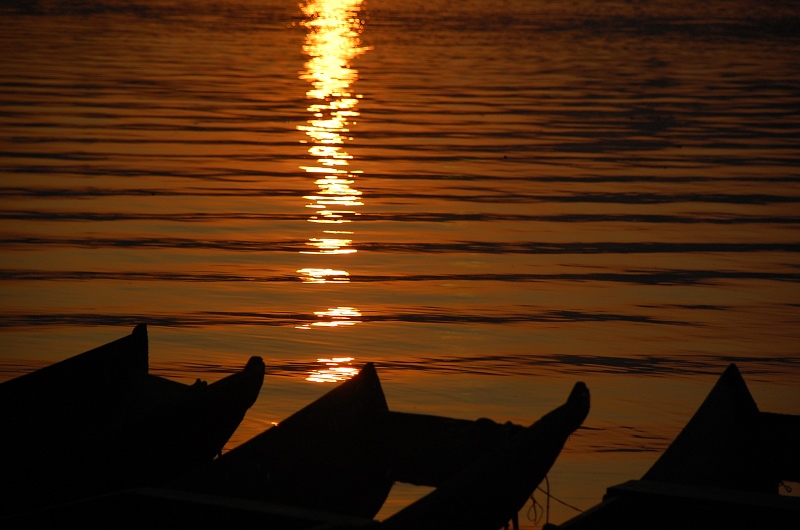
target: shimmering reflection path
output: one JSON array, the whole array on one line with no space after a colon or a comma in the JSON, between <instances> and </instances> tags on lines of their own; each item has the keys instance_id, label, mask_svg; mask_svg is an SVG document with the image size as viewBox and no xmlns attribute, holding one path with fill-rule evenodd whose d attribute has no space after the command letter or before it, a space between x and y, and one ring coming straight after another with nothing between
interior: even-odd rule
<instances>
[{"instance_id":1,"label":"shimmering reflection path","mask_svg":"<svg viewBox=\"0 0 800 530\"><path fill-rule=\"evenodd\" d=\"M306 244L310 249L299 252L333 257L357 253L353 240L352 222L359 213L356 208L363 206L360 191L354 187L358 170L352 168L353 156L345 150L346 143L352 140L350 126L359 115L357 104L362 95L351 92L359 74L352 64L355 58L367 51L361 44L359 36L362 30L363 21L359 19L362 0L315 0L301 6L306 17L302 25L309 30L302 50L309 58L300 77L313 86L306 94L312 104L307 108L312 117L297 128L309 137L301 142L310 144L308 152L316 163L300 167L312 177L318 189L316 194L305 196L314 212L307 220L326 227L320 237L311 237ZM300 329L336 328L355 324L360 313L356 307L338 307L314 312L321 320L296 326ZM298 270L304 283L317 284L348 283L350 274L346 271L328 268L307 267ZM358 371L354 368L329 368L339 364L328 359L319 359L327 368L313 370L306 380L316 382L336 382L350 377ZM353 362L353 357L337 357L348 362Z\"/></svg>"},{"instance_id":2,"label":"shimmering reflection path","mask_svg":"<svg viewBox=\"0 0 800 530\"><path fill-rule=\"evenodd\" d=\"M332 387L305 379L337 380L367 361L376 361L392 409L528 423L562 401L576 379L585 380L594 398L586 426L573 435L549 478L557 496L583 508L593 505L609 485L640 476L685 422L728 363L737 362L762 410L800 414L800 176L800 85L797 5L754 1L578 2L387 0L297 3L273 0L101 2L7 2L0 5L0 278L0 377L8 378L126 334L137 321L149 322L153 370L189 382L199 377L213 380L240 368L253 353L264 357L268 372L263 393L231 445L282 419ZM556 505L550 521L559 522L572 513Z\"/></svg>"},{"instance_id":3,"label":"shimmering reflection path","mask_svg":"<svg viewBox=\"0 0 800 530\"><path fill-rule=\"evenodd\" d=\"M358 214L355 208L363 205L360 198L361 192L353 187L357 170L350 168L353 156L345 150L345 144L354 139L349 136L351 123L359 115L357 104L361 96L351 92L351 86L358 78L357 70L352 67L353 60L367 50L361 46L359 38L362 22L358 18L361 0L315 0L302 6L306 19L303 24L309 31L302 51L310 58L305 64L306 70L299 76L313 85L306 95L311 102L308 110L312 117L297 128L308 135L309 155L315 159L314 165L304 165L300 168L316 179L317 194L304 197L311 202L306 206L314 210L308 221L325 225L335 225L340 228L325 228L321 237L310 238L308 245L314 248L306 253L335 254L354 253L349 225Z\"/></svg>"}]
</instances>

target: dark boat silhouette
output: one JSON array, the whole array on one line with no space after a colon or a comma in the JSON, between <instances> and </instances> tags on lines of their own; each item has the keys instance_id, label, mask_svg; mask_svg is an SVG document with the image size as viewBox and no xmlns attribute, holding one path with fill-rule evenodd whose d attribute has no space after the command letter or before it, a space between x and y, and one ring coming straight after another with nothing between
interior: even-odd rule
<instances>
[{"instance_id":1,"label":"dark boat silhouette","mask_svg":"<svg viewBox=\"0 0 800 530\"><path fill-rule=\"evenodd\" d=\"M130 336L18 379L0 391L2 399L13 399L14 394L36 396L33 409L59 424L48 404L55 398L37 395L54 387L67 392L70 380L79 380L87 387L54 408L86 407L78 421L89 429L68 429L47 443L47 452L33 452L11 464L3 479L8 492L0 521L6 528L69 523L138 528L171 520L202 528L234 525L238 528L368 528L385 526L397 530L432 527L443 528L469 520L468 528L492 529L513 518L552 465L569 435L579 426L588 412L590 394L582 382L576 385L567 402L527 428L483 419L475 421L389 411L374 364L369 363L356 375L270 429L214 459L257 395L265 373L261 358L253 357L242 371L212 384L183 385L147 374L147 328L139 325ZM438 489L382 523L373 520L396 480L433 486ZM24 414L7 416L22 423ZM41 433L49 427L31 425ZM97 399L108 389L109 399Z\"/></svg>"},{"instance_id":2,"label":"dark boat silhouette","mask_svg":"<svg viewBox=\"0 0 800 530\"><path fill-rule=\"evenodd\" d=\"M468 528L472 530L496 530L511 520L516 523L517 514L551 468L567 439L581 424L588 414L590 403L589 391L583 383L577 383L565 403L461 470L428 495L400 511L383 522L383 527L389 530L419 530L449 528Z\"/></svg>"},{"instance_id":3,"label":"dark boat silhouette","mask_svg":"<svg viewBox=\"0 0 800 530\"><path fill-rule=\"evenodd\" d=\"M780 481L800 481L800 416L760 412L736 365L731 363L726 369L694 415L673 442L640 480L633 480L609 488L601 503L558 526L550 525L552 529L576 530L611 528L618 530L649 529L693 529L724 528L728 530L761 528L778 529L800 529L800 498L778 495Z\"/></svg>"},{"instance_id":4,"label":"dark boat silhouette","mask_svg":"<svg viewBox=\"0 0 800 530\"><path fill-rule=\"evenodd\" d=\"M363 367L358 374L271 428L228 452L208 466L171 485L177 489L221 496L265 501L301 508L319 510L371 519L381 508L391 488L389 442L386 435L388 408L375 367L370 363Z\"/></svg>"},{"instance_id":5,"label":"dark boat silhouette","mask_svg":"<svg viewBox=\"0 0 800 530\"><path fill-rule=\"evenodd\" d=\"M252 357L241 371L211 384L199 381L193 385L186 385L148 374L147 328L140 324L131 335L0 385L0 408L4 433L0 447L3 493L0 497L0 514L7 515L64 501L127 488L156 484L209 462L219 453L257 397L263 381L264 365L260 358Z\"/></svg>"}]
</instances>

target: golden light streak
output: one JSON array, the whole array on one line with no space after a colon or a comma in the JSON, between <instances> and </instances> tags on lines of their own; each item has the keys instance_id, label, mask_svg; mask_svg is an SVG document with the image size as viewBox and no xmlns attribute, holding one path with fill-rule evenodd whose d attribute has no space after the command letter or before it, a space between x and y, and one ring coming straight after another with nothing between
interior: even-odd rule
<instances>
[{"instance_id":1,"label":"golden light streak","mask_svg":"<svg viewBox=\"0 0 800 530\"><path fill-rule=\"evenodd\" d=\"M358 373L358 369L349 365L355 360L351 357L337 357L329 359L320 358L316 361L324 365L323 368L312 370L306 379L307 381L323 383L337 382L346 380L351 378Z\"/></svg>"},{"instance_id":2,"label":"golden light streak","mask_svg":"<svg viewBox=\"0 0 800 530\"><path fill-rule=\"evenodd\" d=\"M296 271L297 273L301 274L301 278L304 283L345 283L349 282L349 274L347 271L331 269L304 268Z\"/></svg>"},{"instance_id":3,"label":"golden light streak","mask_svg":"<svg viewBox=\"0 0 800 530\"><path fill-rule=\"evenodd\" d=\"M356 252L356 249L348 248L352 244L352 239L336 238L332 238L312 238L305 244L316 249L317 250L305 251L299 251L303 254L351 254Z\"/></svg>"},{"instance_id":4,"label":"golden light streak","mask_svg":"<svg viewBox=\"0 0 800 530\"><path fill-rule=\"evenodd\" d=\"M308 120L296 128L306 134L301 143L308 144L308 154L315 161L299 167L313 178L317 189L303 197L309 202L305 205L312 211L308 218L308 222L343 228L359 215L357 209L363 206L362 192L355 187L357 176L362 172L351 168L355 158L345 149L346 143L353 140L350 129L359 115L358 104L363 95L351 93L351 87L358 77L358 72L352 66L354 59L368 50L361 45L360 36L363 23L359 17L362 0L308 0L302 8L307 20L302 24L308 29L303 51L309 57L300 78L308 81L312 85L306 94L310 101L307 107ZM327 229L318 237L310 238L301 254L336 255L354 254L352 231ZM340 306L314 312L315 320L296 327L300 329L339 329L353 326L361 321L361 313L356 307ZM350 365L353 357L337 357L329 359L317 359L323 366L310 371L306 379L313 382L327 383L349 379L358 373L358 369ZM304 283L346 283L350 280L348 271L332 268L309 268L296 270Z\"/></svg>"},{"instance_id":5,"label":"golden light streak","mask_svg":"<svg viewBox=\"0 0 800 530\"><path fill-rule=\"evenodd\" d=\"M309 58L300 77L312 84L306 95L311 101L307 109L311 117L296 129L305 132L310 146L307 152L317 160L314 165L304 165L300 168L310 174L325 174L324 178L315 179L319 192L304 196L309 202L306 206L316 211L308 220L313 223L334 224L350 223L359 213L354 209L363 205L362 193L354 188L356 171L349 170L353 157L344 148L345 143L351 140L349 125L359 114L357 107L361 95L351 93L351 85L358 79L358 71L352 67L353 60L369 49L361 45L360 36L363 24L359 17L362 0L310 0L301 7L307 19L302 24L309 30L302 50ZM351 254L357 252L352 246L352 239L328 237L327 230L322 238L310 238L308 244L313 250L301 251L305 254Z\"/></svg>"},{"instance_id":6,"label":"golden light streak","mask_svg":"<svg viewBox=\"0 0 800 530\"><path fill-rule=\"evenodd\" d=\"M360 311L353 307L338 307L330 308L325 311L318 311L314 312L315 316L321 320L311 323L297 326L298 329L333 328L347 326L352 326L362 321L355 319L361 316Z\"/></svg>"}]
</instances>

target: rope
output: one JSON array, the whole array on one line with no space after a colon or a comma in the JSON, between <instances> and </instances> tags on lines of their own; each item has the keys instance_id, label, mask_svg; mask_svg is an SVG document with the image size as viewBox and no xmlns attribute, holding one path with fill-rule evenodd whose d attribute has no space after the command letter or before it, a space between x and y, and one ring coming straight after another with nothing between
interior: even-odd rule
<instances>
[{"instance_id":1,"label":"rope","mask_svg":"<svg viewBox=\"0 0 800 530\"><path fill-rule=\"evenodd\" d=\"M543 507L534 497L535 489L530 498L532 502L532 504L528 511L527 516L529 520L532 520L537 527L541 521L543 514L545 517L545 524L549 523L550 498L549 489L550 489L548 476L546 474L545 481L547 488L546 492L539 487L536 488L546 493L546 506ZM532 508L534 513L534 518L530 518L530 512Z\"/></svg>"},{"instance_id":2,"label":"rope","mask_svg":"<svg viewBox=\"0 0 800 530\"><path fill-rule=\"evenodd\" d=\"M526 515L528 519L538 526L541 520L543 513L544 512L539 510L544 507L536 500L534 496L535 492L530 497L532 503L528 510ZM531 511L533 511L533 517L531 517Z\"/></svg>"},{"instance_id":3,"label":"rope","mask_svg":"<svg viewBox=\"0 0 800 530\"><path fill-rule=\"evenodd\" d=\"M562 505L571 509L577 512L582 513L584 510L581 509L569 504L562 500L552 495L548 492L546 492L539 487L536 488L542 491L547 495L548 495L548 501L550 497L551 498Z\"/></svg>"},{"instance_id":4,"label":"rope","mask_svg":"<svg viewBox=\"0 0 800 530\"><path fill-rule=\"evenodd\" d=\"M546 516L545 525L549 524L550 499L551 498L550 491L549 477L545 474L546 492Z\"/></svg>"},{"instance_id":5,"label":"rope","mask_svg":"<svg viewBox=\"0 0 800 530\"><path fill-rule=\"evenodd\" d=\"M542 489L539 485L536 489L544 493L546 497L546 505L544 506L534 497L535 491L530 498L532 503L528 510L527 515L528 519L538 526L543 516L545 517L545 524L549 524L550 499L552 499L566 507L567 507L580 513L584 512L581 509L567 503L552 495L550 492L549 478L546 474L545 481L546 489ZM531 517L531 511L533 511L533 517Z\"/></svg>"}]
</instances>

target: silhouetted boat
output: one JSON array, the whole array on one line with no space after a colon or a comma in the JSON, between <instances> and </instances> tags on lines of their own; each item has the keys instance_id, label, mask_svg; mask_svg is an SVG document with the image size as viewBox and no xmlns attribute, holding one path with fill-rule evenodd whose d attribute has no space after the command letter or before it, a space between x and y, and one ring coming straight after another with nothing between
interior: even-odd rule
<instances>
[{"instance_id":1,"label":"silhouetted boat","mask_svg":"<svg viewBox=\"0 0 800 530\"><path fill-rule=\"evenodd\" d=\"M523 426L508 422L501 424L488 419L469 420L422 414L390 411L388 417L388 439L390 443L391 459L390 475L393 481L432 487L439 487L465 468L525 430Z\"/></svg>"},{"instance_id":2,"label":"silhouetted boat","mask_svg":"<svg viewBox=\"0 0 800 530\"><path fill-rule=\"evenodd\" d=\"M204 468L170 485L174 488L222 497L259 500L295 507L348 515L371 519L381 508L393 483L389 475L390 457L386 428L388 409L376 370L370 362L355 376L273 427L226 453Z\"/></svg>"},{"instance_id":3,"label":"silhouetted boat","mask_svg":"<svg viewBox=\"0 0 800 530\"><path fill-rule=\"evenodd\" d=\"M33 454L49 450L52 441L78 436L85 436L128 415L178 397L184 393L187 385L148 374L148 342L146 325L140 323L128 336L0 384L0 424L7 433L0 440L0 455L16 459L28 452Z\"/></svg>"},{"instance_id":4,"label":"silhouetted boat","mask_svg":"<svg viewBox=\"0 0 800 530\"><path fill-rule=\"evenodd\" d=\"M368 363L360 373L277 425L197 470L167 484L165 489L134 489L63 504L4 521L14 526L71 522L95 525L126 525L136 528L166 520L179 521L195 528L309 528L322 529L379 528L385 526L395 530L435 528L496 528L513 518L552 465L568 436L581 424L589 409L589 393L583 384L576 385L566 403L527 428L485 420L471 421L424 415L389 412L374 366ZM405 474L426 475L425 481L441 483L436 491L381 524L372 519L389 493L399 445L419 441L415 449L406 448L402 461L415 469ZM420 468L442 455L441 446L453 442L456 456L427 476ZM398 428L407 430L401 437ZM126 520L118 521L122 512Z\"/></svg>"},{"instance_id":5,"label":"silhouetted boat","mask_svg":"<svg viewBox=\"0 0 800 530\"><path fill-rule=\"evenodd\" d=\"M156 484L211 461L219 453L257 397L264 378L264 363L259 357L251 358L243 370L210 385L200 381L190 386L147 374L147 336L145 326L138 326L130 336L3 384L0 405L5 430L0 453L4 494L0 498L0 514L9 514L66 500L136 486Z\"/></svg>"},{"instance_id":6,"label":"silhouetted boat","mask_svg":"<svg viewBox=\"0 0 800 530\"><path fill-rule=\"evenodd\" d=\"M167 460L179 451L197 418L192 413L197 402L215 401L214 392L226 396L239 378L263 378L263 364L255 357L244 371L212 385L195 384L155 415L145 414L141 420L155 422L140 430L135 422L122 422L103 434L113 442L99 451L72 446L65 454L80 454L61 473L70 476L93 459L85 480L78 480L70 496L64 496L60 480L53 493L46 489L46 507L4 519L10 526L69 521L113 524L121 511L135 527L168 519L192 522L192 526L211 527L218 526L296 528L365 528L379 525L372 519L383 504L395 479L439 485L435 493L385 522L392 529L446 527L476 508L482 514L480 518L467 517L482 528L512 519L555 460L566 438L585 418L589 404L588 392L583 384L576 385L567 403L527 428L485 420L471 421L423 415L389 412L374 365L368 363L361 372L274 427L205 465L196 465L219 446L205 446L193 456L180 455L174 463ZM242 395L232 403L249 405L255 397ZM120 447L126 444L132 457L120 460ZM160 484L169 489L133 488L143 484ZM431 470L424 469L440 458L447 461ZM161 480L178 475L180 469L191 470L175 480ZM80 446L99 446L83 439ZM164 436L173 441L163 446ZM444 458L448 445L451 454Z\"/></svg>"},{"instance_id":7,"label":"silhouetted boat","mask_svg":"<svg viewBox=\"0 0 800 530\"><path fill-rule=\"evenodd\" d=\"M588 414L590 403L589 391L583 383L576 383L565 404L552 411L524 430L512 436L494 450L480 458L449 479L431 493L385 520L382 527L388 530L419 530L449 528L479 530L496 530L511 520L516 522L517 514L550 469L570 434L578 428Z\"/></svg>"},{"instance_id":8,"label":"silhouetted boat","mask_svg":"<svg viewBox=\"0 0 800 530\"><path fill-rule=\"evenodd\" d=\"M79 500L0 520L3 530L39 528L106 528L140 530L144 528L183 527L199 530L205 529L214 530L230 528L237 530L380 530L380 523L374 520L247 499L232 498L182 491L151 488L138 488Z\"/></svg>"},{"instance_id":9,"label":"silhouetted boat","mask_svg":"<svg viewBox=\"0 0 800 530\"><path fill-rule=\"evenodd\" d=\"M56 432L74 425L77 430L106 417L116 416L131 400L129 388L120 387L119 375L129 375L128 379L139 381L148 373L148 347L146 326L142 324L136 327L130 335L88 351L10 380L0 383L0 422L10 430L17 429L17 425L25 425L31 429L47 429ZM38 431L29 435L32 442L40 437ZM98 399L98 395L103 395L105 399Z\"/></svg>"},{"instance_id":10,"label":"silhouetted boat","mask_svg":"<svg viewBox=\"0 0 800 530\"><path fill-rule=\"evenodd\" d=\"M778 495L780 481L800 481L800 417L760 412L737 367L732 363L725 371L698 410L669 447L640 480L634 480L609 488L602 503L554 528L577 530L612 528L617 530L638 529L704 529L708 528L743 529L761 528L778 529L800 529L800 498Z\"/></svg>"}]
</instances>

